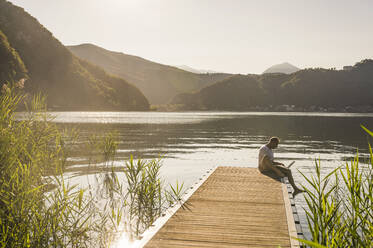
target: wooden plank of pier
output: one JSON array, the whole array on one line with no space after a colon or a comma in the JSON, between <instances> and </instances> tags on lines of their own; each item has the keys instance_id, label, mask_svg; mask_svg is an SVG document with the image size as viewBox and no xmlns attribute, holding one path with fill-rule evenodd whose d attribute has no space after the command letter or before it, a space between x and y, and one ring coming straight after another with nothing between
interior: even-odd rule
<instances>
[{"instance_id":1,"label":"wooden plank of pier","mask_svg":"<svg viewBox=\"0 0 373 248\"><path fill-rule=\"evenodd\" d=\"M160 247L164 248L173 247L276 247L296 247L297 243L291 240L289 235L296 236L291 210L285 209L290 207L286 189L280 182L261 174L256 168L226 167L218 167L189 198L187 202L190 210L179 208L155 234L145 246L146 248Z\"/></svg>"}]
</instances>

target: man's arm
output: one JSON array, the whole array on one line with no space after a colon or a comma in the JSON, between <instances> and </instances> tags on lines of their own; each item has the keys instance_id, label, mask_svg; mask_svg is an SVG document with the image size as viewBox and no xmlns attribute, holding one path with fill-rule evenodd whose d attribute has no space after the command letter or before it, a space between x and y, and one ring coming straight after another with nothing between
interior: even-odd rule
<instances>
[{"instance_id":1,"label":"man's arm","mask_svg":"<svg viewBox=\"0 0 373 248\"><path fill-rule=\"evenodd\" d=\"M278 162L272 161L267 157L269 156L265 156L263 159L263 161L267 168L273 171L280 177L285 177L285 175L274 165L284 166L283 164Z\"/></svg>"},{"instance_id":2,"label":"man's arm","mask_svg":"<svg viewBox=\"0 0 373 248\"><path fill-rule=\"evenodd\" d=\"M283 167L285 167L285 165L283 163L272 161L272 165L279 165Z\"/></svg>"}]
</instances>

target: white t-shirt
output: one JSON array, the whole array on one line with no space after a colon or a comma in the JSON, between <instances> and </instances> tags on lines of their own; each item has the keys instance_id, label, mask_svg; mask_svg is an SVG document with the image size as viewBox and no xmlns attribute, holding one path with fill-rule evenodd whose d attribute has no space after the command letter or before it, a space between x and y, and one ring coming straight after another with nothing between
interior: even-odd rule
<instances>
[{"instance_id":1,"label":"white t-shirt","mask_svg":"<svg viewBox=\"0 0 373 248\"><path fill-rule=\"evenodd\" d=\"M265 165L262 165L263 160L266 155L270 161L273 161L274 159L273 151L265 145L264 145L260 147L259 152L258 162L258 166L260 169L264 169L265 167Z\"/></svg>"}]
</instances>

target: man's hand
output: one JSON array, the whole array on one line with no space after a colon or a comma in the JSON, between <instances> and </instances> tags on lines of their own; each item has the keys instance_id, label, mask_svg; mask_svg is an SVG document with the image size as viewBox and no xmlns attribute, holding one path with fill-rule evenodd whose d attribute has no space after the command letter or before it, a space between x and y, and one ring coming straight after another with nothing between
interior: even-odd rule
<instances>
[{"instance_id":1,"label":"man's hand","mask_svg":"<svg viewBox=\"0 0 373 248\"><path fill-rule=\"evenodd\" d=\"M276 166L280 166L286 168L288 168L282 163L273 161L272 164Z\"/></svg>"},{"instance_id":2,"label":"man's hand","mask_svg":"<svg viewBox=\"0 0 373 248\"><path fill-rule=\"evenodd\" d=\"M277 167L282 167L287 168L284 165L284 164L277 162L269 160L267 156L265 156L263 161L266 167L266 169L272 170L277 176L282 177L280 178L287 176Z\"/></svg>"}]
</instances>

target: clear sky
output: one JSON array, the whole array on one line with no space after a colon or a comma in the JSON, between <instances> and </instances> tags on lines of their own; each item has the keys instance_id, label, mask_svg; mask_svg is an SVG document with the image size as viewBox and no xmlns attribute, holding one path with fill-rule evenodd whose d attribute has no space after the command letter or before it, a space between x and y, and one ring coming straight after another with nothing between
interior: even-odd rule
<instances>
[{"instance_id":1,"label":"clear sky","mask_svg":"<svg viewBox=\"0 0 373 248\"><path fill-rule=\"evenodd\" d=\"M373 58L373 0L368 0L10 0L15 4L22 7L35 17L65 45L73 45L83 43L92 43L107 49L139 56L160 63L172 65L186 65L199 69L208 69L217 71L237 73L261 73L271 65L286 62L302 68L313 67L340 68L344 65L350 65L365 58Z\"/></svg>"}]
</instances>

